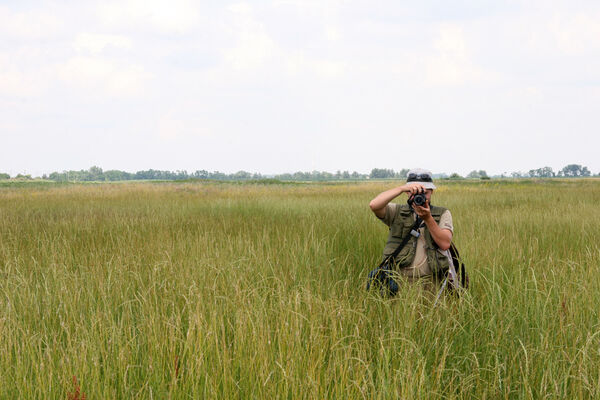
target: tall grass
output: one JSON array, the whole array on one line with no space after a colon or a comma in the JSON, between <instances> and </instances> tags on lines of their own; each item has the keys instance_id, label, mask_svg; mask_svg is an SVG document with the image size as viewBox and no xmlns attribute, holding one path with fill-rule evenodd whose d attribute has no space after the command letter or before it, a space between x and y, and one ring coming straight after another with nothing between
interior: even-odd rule
<instances>
[{"instance_id":1,"label":"tall grass","mask_svg":"<svg viewBox=\"0 0 600 400\"><path fill-rule=\"evenodd\" d=\"M65 398L74 392L74 376L86 398L433 398L497 399L502 398L600 398L600 207L600 181L440 184L433 203L451 208L455 225L455 240L469 268L472 287L460 300L446 299L433 308L431 296L416 286L404 286L396 299L388 300L363 291L366 275L379 261L388 230L368 210L368 201L391 184L371 183L340 185L221 185L208 183L103 185L0 188L0 398Z\"/></svg>"}]
</instances>

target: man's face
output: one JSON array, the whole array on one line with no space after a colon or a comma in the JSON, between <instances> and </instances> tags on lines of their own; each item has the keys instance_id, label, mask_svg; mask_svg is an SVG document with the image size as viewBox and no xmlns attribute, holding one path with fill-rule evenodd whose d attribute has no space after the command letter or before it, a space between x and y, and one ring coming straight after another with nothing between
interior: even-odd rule
<instances>
[{"instance_id":1,"label":"man's face","mask_svg":"<svg viewBox=\"0 0 600 400\"><path fill-rule=\"evenodd\" d=\"M430 204L431 202L431 197L433 193L433 189L426 189L425 191L425 195L427 200L427 204Z\"/></svg>"}]
</instances>

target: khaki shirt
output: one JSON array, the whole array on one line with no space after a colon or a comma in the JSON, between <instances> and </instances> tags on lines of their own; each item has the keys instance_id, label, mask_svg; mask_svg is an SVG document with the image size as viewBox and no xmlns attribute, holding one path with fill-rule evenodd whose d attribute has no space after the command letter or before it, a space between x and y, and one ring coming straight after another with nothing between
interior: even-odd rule
<instances>
[{"instance_id":1,"label":"khaki shirt","mask_svg":"<svg viewBox=\"0 0 600 400\"><path fill-rule=\"evenodd\" d=\"M426 243L424 235L425 225L424 225L419 229L420 235L417 241L415 257L410 267L402 269L398 272L402 275L408 278L418 278L431 275L432 273L427 262ZM390 226L396 215L398 204L394 203L389 203L386 207L386 211L385 215L381 220L388 226ZM453 226L452 217L450 211L446 210L441 216L438 226L442 229L447 229L453 232Z\"/></svg>"}]
</instances>

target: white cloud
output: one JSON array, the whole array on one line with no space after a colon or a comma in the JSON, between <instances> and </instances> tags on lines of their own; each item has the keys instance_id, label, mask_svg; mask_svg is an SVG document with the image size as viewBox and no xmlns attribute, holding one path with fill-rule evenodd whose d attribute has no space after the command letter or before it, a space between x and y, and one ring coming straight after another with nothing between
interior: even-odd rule
<instances>
[{"instance_id":1,"label":"white cloud","mask_svg":"<svg viewBox=\"0 0 600 400\"><path fill-rule=\"evenodd\" d=\"M0 36L5 35L9 37L25 39L46 39L61 30L64 25L62 20L54 14L42 11L16 12L11 11L8 7L0 6Z\"/></svg>"},{"instance_id":2,"label":"white cloud","mask_svg":"<svg viewBox=\"0 0 600 400\"><path fill-rule=\"evenodd\" d=\"M426 56L424 61L425 65L425 84L432 86L458 86L470 83L480 83L489 82L497 80L497 76L490 71L486 71L482 68L476 65L471 56L463 29L459 26L444 24L439 28L439 36L434 42L433 48L436 54Z\"/></svg>"},{"instance_id":3,"label":"white cloud","mask_svg":"<svg viewBox=\"0 0 600 400\"><path fill-rule=\"evenodd\" d=\"M177 109L173 108L164 113L160 114L156 120L155 128L156 137L162 142L176 142L180 140L197 142L200 139L206 139L214 136L214 127L211 126L203 114L202 104L190 103L184 103L179 105Z\"/></svg>"},{"instance_id":4,"label":"white cloud","mask_svg":"<svg viewBox=\"0 0 600 400\"><path fill-rule=\"evenodd\" d=\"M598 53L600 49L600 11L594 10L585 13L579 12L569 12L565 10L556 10L551 8L537 15L519 15L504 21L503 25L495 28L500 28L508 41L515 44L514 48L515 52L523 52L526 57L547 58L560 58L566 56L591 56Z\"/></svg>"},{"instance_id":5,"label":"white cloud","mask_svg":"<svg viewBox=\"0 0 600 400\"><path fill-rule=\"evenodd\" d=\"M252 70L262 67L273 55L277 51L275 43L266 32L263 24L256 20L253 14L252 9L247 3L237 3L228 7L232 17L229 29L235 41L235 46L227 49L223 50L223 56L226 63L234 70Z\"/></svg>"},{"instance_id":6,"label":"white cloud","mask_svg":"<svg viewBox=\"0 0 600 400\"><path fill-rule=\"evenodd\" d=\"M30 55L28 49L23 51L16 51L10 54L0 55L0 94L8 96L25 97L38 96L43 94L51 83L54 76L54 69L52 65L36 64L29 64L33 60L39 60L40 55L35 50Z\"/></svg>"},{"instance_id":7,"label":"white cloud","mask_svg":"<svg viewBox=\"0 0 600 400\"><path fill-rule=\"evenodd\" d=\"M166 33L177 33L182 34L191 30L196 27L200 20L200 12L198 8L198 3L190 0L173 0L169 1L157 0L121 0L119 1L103 2L99 8L98 14L102 22L112 27L116 27L124 29L132 29L144 27Z\"/></svg>"},{"instance_id":8,"label":"white cloud","mask_svg":"<svg viewBox=\"0 0 600 400\"><path fill-rule=\"evenodd\" d=\"M77 56L70 59L64 64L59 67L59 77L64 81L78 88L86 90L91 90L117 96L130 96L142 93L145 85L147 81L153 78L153 75L145 70L142 66L119 63L115 61L99 57Z\"/></svg>"},{"instance_id":9,"label":"white cloud","mask_svg":"<svg viewBox=\"0 0 600 400\"><path fill-rule=\"evenodd\" d=\"M331 17L337 13L344 0L276 0L272 2L275 7L288 6L292 6L299 12L305 15L309 15L323 17Z\"/></svg>"},{"instance_id":10,"label":"white cloud","mask_svg":"<svg viewBox=\"0 0 600 400\"><path fill-rule=\"evenodd\" d=\"M236 46L232 48L223 51L223 55L226 62L235 70L252 70L262 67L273 55L276 50L273 40L264 32L247 30L240 33Z\"/></svg>"},{"instance_id":11,"label":"white cloud","mask_svg":"<svg viewBox=\"0 0 600 400\"><path fill-rule=\"evenodd\" d=\"M549 25L549 30L557 48L566 55L579 55L598 51L600 48L600 13L567 15L567 16L556 13Z\"/></svg>"},{"instance_id":12,"label":"white cloud","mask_svg":"<svg viewBox=\"0 0 600 400\"><path fill-rule=\"evenodd\" d=\"M20 71L9 66L0 64L0 95L20 97L35 95L40 93L40 89L37 84L29 75L25 74Z\"/></svg>"},{"instance_id":13,"label":"white cloud","mask_svg":"<svg viewBox=\"0 0 600 400\"><path fill-rule=\"evenodd\" d=\"M326 79L337 79L341 77L345 74L348 67L346 63L342 61L328 60L310 56L303 52L298 51L286 52L281 51L282 67L282 73L290 78L297 78L303 75L315 76Z\"/></svg>"},{"instance_id":14,"label":"white cloud","mask_svg":"<svg viewBox=\"0 0 600 400\"><path fill-rule=\"evenodd\" d=\"M133 47L133 42L131 38L121 35L100 34L88 33L81 33L76 36L74 43L74 48L80 52L88 52L94 55L100 54L105 48L110 47L129 49Z\"/></svg>"},{"instance_id":15,"label":"white cloud","mask_svg":"<svg viewBox=\"0 0 600 400\"><path fill-rule=\"evenodd\" d=\"M162 140L172 141L186 137L189 133L189 125L184 120L176 118L173 114L172 112L159 118L157 122L156 127L157 136Z\"/></svg>"},{"instance_id":16,"label":"white cloud","mask_svg":"<svg viewBox=\"0 0 600 400\"><path fill-rule=\"evenodd\" d=\"M220 67L218 69L221 76L228 74L233 76L224 79L240 79L239 73L245 71L249 79L256 79L256 72L262 72L265 78L270 79L276 76L285 77L296 77L305 74L327 79L340 77L345 72L347 64L343 61L314 56L305 50L294 50L283 47L268 34L264 24L255 17L252 7L247 3L237 3L228 7L230 18L227 29L229 35L233 38L234 46L222 50L224 64L224 68ZM338 40L341 36L339 32L332 27L329 33L331 40Z\"/></svg>"},{"instance_id":17,"label":"white cloud","mask_svg":"<svg viewBox=\"0 0 600 400\"><path fill-rule=\"evenodd\" d=\"M342 34L340 28L336 26L328 25L325 28L325 35L328 41L336 42L338 41L342 38Z\"/></svg>"}]
</instances>

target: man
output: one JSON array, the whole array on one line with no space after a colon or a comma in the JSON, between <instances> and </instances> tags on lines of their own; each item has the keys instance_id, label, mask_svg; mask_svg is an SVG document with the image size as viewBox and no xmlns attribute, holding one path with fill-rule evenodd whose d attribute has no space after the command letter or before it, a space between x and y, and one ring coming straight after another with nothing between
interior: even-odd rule
<instances>
[{"instance_id":1,"label":"man","mask_svg":"<svg viewBox=\"0 0 600 400\"><path fill-rule=\"evenodd\" d=\"M387 243L383 253L384 258L394 252L404 237L410 234L411 230L415 223L417 216L423 221L417 234L413 234L394 260L395 271L409 281L422 281L426 283L432 282L439 272L451 269L451 275L455 274L449 250L452 241L453 231L452 216L448 209L431 205L431 197L436 187L433 182L431 172L423 169L415 169L408 172L406 184L383 192L374 198L370 203L370 207L377 217L385 223L390 229ZM426 195L426 202L423 206L416 205L413 201L412 205L389 203L395 198L405 192L411 200L418 192Z\"/></svg>"}]
</instances>

